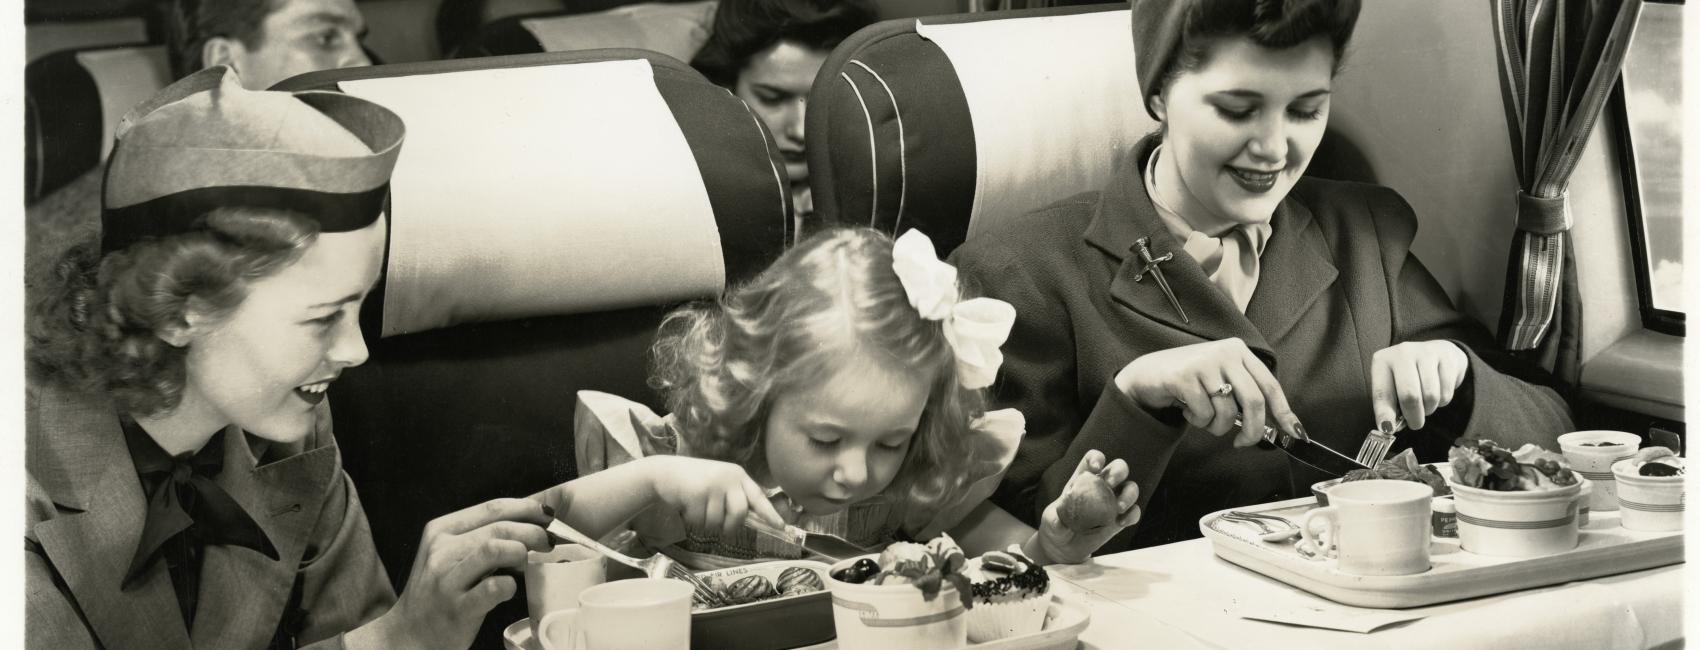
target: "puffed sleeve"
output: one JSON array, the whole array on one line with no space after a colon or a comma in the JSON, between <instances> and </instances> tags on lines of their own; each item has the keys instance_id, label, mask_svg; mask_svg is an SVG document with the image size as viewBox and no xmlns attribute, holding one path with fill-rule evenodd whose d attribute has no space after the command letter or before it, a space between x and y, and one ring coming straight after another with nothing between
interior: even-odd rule
<instances>
[{"instance_id":1,"label":"puffed sleeve","mask_svg":"<svg viewBox=\"0 0 1700 650\"><path fill-rule=\"evenodd\" d=\"M1017 409L1002 409L985 413L970 424L975 440L976 456L970 479L955 498L949 500L946 505L935 512L911 537L920 540L930 539L958 524L975 508L990 498L1001 482L1010 464L1014 459L1026 429L1025 419Z\"/></svg>"},{"instance_id":2,"label":"puffed sleeve","mask_svg":"<svg viewBox=\"0 0 1700 650\"><path fill-rule=\"evenodd\" d=\"M298 612L286 611L284 616L300 616L297 638L304 647L325 650L343 647L343 634L379 617L395 603L396 595L376 551L369 525L352 480L342 468L340 450L336 451L334 477L321 505L319 518L303 556L296 580L300 599ZM335 445L329 426L328 410L321 409L321 426L315 446Z\"/></svg>"},{"instance_id":3,"label":"puffed sleeve","mask_svg":"<svg viewBox=\"0 0 1700 650\"><path fill-rule=\"evenodd\" d=\"M1461 437L1488 438L1515 448L1528 442L1556 450L1556 436L1574 429L1569 408L1560 395L1549 386L1553 380L1547 373L1505 353L1485 327L1456 309L1442 287L1409 248L1418 224L1413 210L1401 196L1388 188L1377 188L1370 200L1388 274L1394 342L1448 340L1458 345L1469 359L1469 370L1453 401L1433 414L1423 436L1407 436L1421 458L1444 458L1452 440Z\"/></svg>"},{"instance_id":4,"label":"puffed sleeve","mask_svg":"<svg viewBox=\"0 0 1700 650\"><path fill-rule=\"evenodd\" d=\"M596 391L578 391L574 420L575 452L580 477L644 457L659 454L671 455L680 453L680 444L671 416L660 416L644 405L615 395ZM638 533L638 541L650 549L661 549L686 539L686 526L676 512L659 508L648 508L631 520L629 527Z\"/></svg>"}]
</instances>

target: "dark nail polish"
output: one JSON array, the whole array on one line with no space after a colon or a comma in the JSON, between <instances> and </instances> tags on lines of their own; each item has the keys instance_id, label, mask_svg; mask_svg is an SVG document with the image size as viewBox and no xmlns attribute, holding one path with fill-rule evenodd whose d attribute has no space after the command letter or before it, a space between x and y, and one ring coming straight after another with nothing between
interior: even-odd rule
<instances>
[{"instance_id":1,"label":"dark nail polish","mask_svg":"<svg viewBox=\"0 0 1700 650\"><path fill-rule=\"evenodd\" d=\"M1300 422L1295 420L1291 423L1291 427L1295 434L1302 440L1309 441L1310 439L1307 433Z\"/></svg>"},{"instance_id":2,"label":"dark nail polish","mask_svg":"<svg viewBox=\"0 0 1700 650\"><path fill-rule=\"evenodd\" d=\"M545 515L551 519L555 519L554 509L550 506L545 503L542 507L542 510Z\"/></svg>"},{"instance_id":3,"label":"dark nail polish","mask_svg":"<svg viewBox=\"0 0 1700 650\"><path fill-rule=\"evenodd\" d=\"M1380 431L1385 434L1392 434L1392 422L1384 420L1380 422Z\"/></svg>"}]
</instances>

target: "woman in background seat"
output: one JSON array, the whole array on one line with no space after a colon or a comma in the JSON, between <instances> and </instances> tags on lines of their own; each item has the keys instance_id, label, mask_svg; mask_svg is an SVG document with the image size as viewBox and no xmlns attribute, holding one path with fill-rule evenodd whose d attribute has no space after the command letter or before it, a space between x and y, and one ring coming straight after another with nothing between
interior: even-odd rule
<instances>
[{"instance_id":1,"label":"woman in background seat","mask_svg":"<svg viewBox=\"0 0 1700 650\"><path fill-rule=\"evenodd\" d=\"M691 64L712 81L727 88L750 106L772 132L786 165L794 209L801 222L814 213L804 146L804 123L808 94L818 71L831 50L851 34L875 21L875 11L867 0L722 0L717 9L710 36Z\"/></svg>"},{"instance_id":2,"label":"woman in background seat","mask_svg":"<svg viewBox=\"0 0 1700 650\"><path fill-rule=\"evenodd\" d=\"M1106 549L1147 546L1198 537L1197 520L1211 511L1303 495L1310 483L1330 477L1258 444L1265 424L1353 455L1371 428L1389 432L1401 418L1413 430L1398 437L1393 451L1412 446L1422 461L1444 460L1450 442L1462 435L1547 445L1572 426L1567 406L1555 391L1520 378L1534 375L1499 352L1487 330L1458 310L1411 250L1417 217L1397 192L1375 185L1302 178L1328 122L1331 90L1359 13L1358 0L1136 0L1131 13L1142 100L1161 128L1124 153L1107 188L1079 195L976 236L956 251L954 261L987 295L1011 302L1019 312L994 402L1026 413L1029 432L994 501L1029 519L1054 498L1085 451L1098 448L1129 463L1147 514L1130 538L1114 540Z\"/></svg>"}]
</instances>

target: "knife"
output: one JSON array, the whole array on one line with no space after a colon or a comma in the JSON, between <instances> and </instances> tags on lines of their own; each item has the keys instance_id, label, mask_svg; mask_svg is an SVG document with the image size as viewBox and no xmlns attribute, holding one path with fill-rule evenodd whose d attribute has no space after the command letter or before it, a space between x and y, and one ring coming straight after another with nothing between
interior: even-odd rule
<instances>
[{"instance_id":1,"label":"knife","mask_svg":"<svg viewBox=\"0 0 1700 650\"><path fill-rule=\"evenodd\" d=\"M799 547L821 557L829 564L835 564L841 560L867 554L869 551L836 536L820 533L812 533L793 525L776 528L755 516L750 516L745 519L744 526L793 547Z\"/></svg>"},{"instance_id":2,"label":"knife","mask_svg":"<svg viewBox=\"0 0 1700 650\"><path fill-rule=\"evenodd\" d=\"M1332 476L1339 477L1352 470L1370 468L1352 457L1343 454L1313 439L1301 438L1265 425L1259 447L1280 449L1295 461ZM1236 413L1232 422L1236 428L1243 427L1243 420L1240 414ZM1185 401L1175 400L1181 406L1185 406Z\"/></svg>"}]
</instances>

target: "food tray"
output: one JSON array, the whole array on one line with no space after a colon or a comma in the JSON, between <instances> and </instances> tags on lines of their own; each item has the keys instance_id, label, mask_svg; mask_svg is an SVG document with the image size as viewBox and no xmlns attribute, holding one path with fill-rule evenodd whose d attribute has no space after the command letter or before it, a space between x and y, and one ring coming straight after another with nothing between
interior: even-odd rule
<instances>
[{"instance_id":1,"label":"food tray","mask_svg":"<svg viewBox=\"0 0 1700 650\"><path fill-rule=\"evenodd\" d=\"M1044 626L1040 631L1031 634L984 643L969 643L965 648L969 650L1072 650L1079 647L1078 637L1090 623L1090 613L1088 608L1073 598L1053 593L1051 602ZM839 647L834 640L798 650L835 650Z\"/></svg>"},{"instance_id":2,"label":"food tray","mask_svg":"<svg viewBox=\"0 0 1700 650\"><path fill-rule=\"evenodd\" d=\"M1402 576L1359 576L1337 572L1334 560L1311 561L1299 556L1292 541L1265 542L1249 534L1248 528L1217 519L1228 510L1208 514L1200 520L1200 528L1220 558L1290 585L1343 604L1376 608L1409 608L1675 564L1683 561L1682 532L1640 532L1620 527L1618 512L1591 512L1589 523L1581 529L1578 546L1570 551L1534 558L1484 556L1461 550L1457 538L1431 538L1431 570L1418 574ZM1296 522L1306 511L1317 506L1313 497L1233 509L1278 515Z\"/></svg>"}]
</instances>

